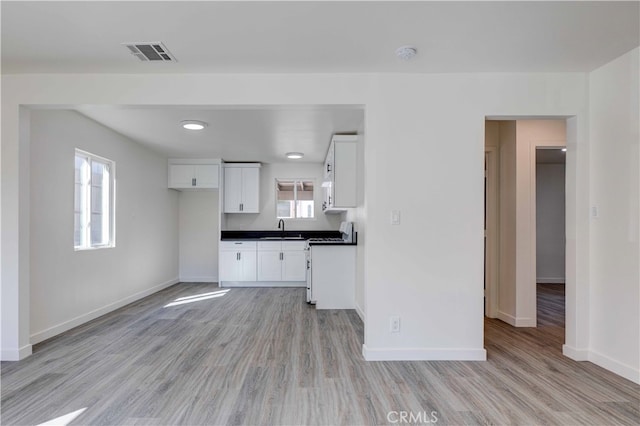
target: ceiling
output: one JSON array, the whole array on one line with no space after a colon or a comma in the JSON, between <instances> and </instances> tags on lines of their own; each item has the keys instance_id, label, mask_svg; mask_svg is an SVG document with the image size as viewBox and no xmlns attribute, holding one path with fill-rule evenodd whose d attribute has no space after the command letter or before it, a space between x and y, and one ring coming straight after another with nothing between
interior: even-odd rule
<instances>
[{"instance_id":1,"label":"ceiling","mask_svg":"<svg viewBox=\"0 0 640 426\"><path fill-rule=\"evenodd\" d=\"M385 72L546 72L591 71L639 45L639 3L603 1L531 2L381 1L144 1L1 1L2 73L140 73ZM163 42L177 59L176 63L140 62L121 43L142 41ZM394 54L395 48L407 44L415 45L419 55L410 62L400 61Z\"/></svg>"},{"instance_id":2,"label":"ceiling","mask_svg":"<svg viewBox=\"0 0 640 426\"><path fill-rule=\"evenodd\" d=\"M639 45L639 2L612 2L428 1L102 1L5 1L0 1L1 15L2 73L169 73L382 72L584 72L593 70ZM286 151L305 152L304 162L322 162L332 133L354 132L362 127L364 112L358 107L317 106L260 108L91 106L87 105L74 108L80 113L169 157L210 157L233 161L283 162ZM178 61L174 63L142 62L132 56L122 42L163 42ZM187 132L177 125L183 119L197 119L210 123L203 132ZM393 54L397 47L408 44L415 46L419 54L410 62L401 61Z\"/></svg>"},{"instance_id":3,"label":"ceiling","mask_svg":"<svg viewBox=\"0 0 640 426\"><path fill-rule=\"evenodd\" d=\"M221 158L227 161L258 161L267 163L288 162L323 162L333 133L354 133L363 128L364 110L358 106L256 107L201 107L155 106L151 107L103 106L82 105L74 109L80 113L136 141L169 158L191 157L210 158ZM181 128L180 121L189 120L205 121L209 125L202 131L191 131ZM287 160L285 154L292 151L305 153L302 160Z\"/></svg>"}]
</instances>

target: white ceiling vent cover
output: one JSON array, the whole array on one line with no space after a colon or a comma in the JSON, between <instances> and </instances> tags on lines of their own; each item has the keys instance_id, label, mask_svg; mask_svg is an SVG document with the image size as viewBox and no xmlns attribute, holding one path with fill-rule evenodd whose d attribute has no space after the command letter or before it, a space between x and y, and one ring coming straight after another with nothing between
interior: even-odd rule
<instances>
[{"instance_id":1,"label":"white ceiling vent cover","mask_svg":"<svg viewBox=\"0 0 640 426\"><path fill-rule=\"evenodd\" d=\"M176 62L178 61L175 58L164 45L162 42L134 42L130 43L121 43L129 49L130 53L142 61Z\"/></svg>"}]
</instances>

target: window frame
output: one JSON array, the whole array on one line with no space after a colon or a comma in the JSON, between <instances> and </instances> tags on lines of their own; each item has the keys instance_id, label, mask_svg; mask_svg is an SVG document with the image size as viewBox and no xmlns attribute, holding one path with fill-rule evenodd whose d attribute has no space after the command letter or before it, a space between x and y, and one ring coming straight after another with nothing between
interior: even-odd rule
<instances>
[{"instance_id":1,"label":"window frame","mask_svg":"<svg viewBox=\"0 0 640 426\"><path fill-rule=\"evenodd\" d=\"M109 159L78 148L74 151L74 205L73 209L74 213L74 251L97 250L99 249L112 248L116 246L115 237L115 207L116 199L115 195L116 175L116 165L115 161ZM92 197L92 170L94 161L106 165L109 175L107 179L109 184L108 193L108 206L107 210L109 217L107 218L108 226L108 237L106 243L96 244L92 243L91 235ZM87 170L80 180L81 190L84 194L80 208L80 228L85 228L84 237L78 246L75 241L76 226L75 222L76 208L76 186L75 173L76 169L75 162L78 157L81 157L87 161ZM83 216L83 209L86 211ZM81 239L83 235L81 232Z\"/></svg>"},{"instance_id":2,"label":"window frame","mask_svg":"<svg viewBox=\"0 0 640 426\"><path fill-rule=\"evenodd\" d=\"M315 178L282 178L275 178L275 211L276 219L310 221L317 220L316 208L317 206L316 199L316 195L317 187ZM280 217L278 213L278 182L286 182L294 181L294 209L296 216L298 212L296 204L297 204L297 201L306 201L304 200L297 200L297 184L300 182L311 182L313 185L313 197L311 201L313 201L312 217Z\"/></svg>"}]
</instances>

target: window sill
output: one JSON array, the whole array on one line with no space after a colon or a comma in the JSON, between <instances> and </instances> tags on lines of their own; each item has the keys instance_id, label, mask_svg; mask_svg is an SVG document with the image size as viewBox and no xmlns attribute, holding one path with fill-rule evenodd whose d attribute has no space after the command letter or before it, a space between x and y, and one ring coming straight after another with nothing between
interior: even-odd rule
<instances>
[{"instance_id":1,"label":"window sill","mask_svg":"<svg viewBox=\"0 0 640 426\"><path fill-rule=\"evenodd\" d=\"M111 244L111 245L100 246L92 247L74 247L74 251L78 252L87 251L93 251L97 250L115 248L115 244Z\"/></svg>"}]
</instances>

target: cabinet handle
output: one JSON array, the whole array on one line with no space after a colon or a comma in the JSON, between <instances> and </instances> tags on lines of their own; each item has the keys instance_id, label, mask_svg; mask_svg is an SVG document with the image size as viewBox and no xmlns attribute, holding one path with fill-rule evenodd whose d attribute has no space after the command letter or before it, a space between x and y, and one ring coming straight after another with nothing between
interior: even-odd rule
<instances>
[{"instance_id":1,"label":"cabinet handle","mask_svg":"<svg viewBox=\"0 0 640 426\"><path fill-rule=\"evenodd\" d=\"M243 211L243 205L241 202L240 204L239 208L240 206L240 211Z\"/></svg>"},{"instance_id":2,"label":"cabinet handle","mask_svg":"<svg viewBox=\"0 0 640 426\"><path fill-rule=\"evenodd\" d=\"M236 260L240 260L240 254L241 253L237 252Z\"/></svg>"},{"instance_id":3,"label":"cabinet handle","mask_svg":"<svg viewBox=\"0 0 640 426\"><path fill-rule=\"evenodd\" d=\"M196 178L192 178L192 186L196 186Z\"/></svg>"},{"instance_id":4,"label":"cabinet handle","mask_svg":"<svg viewBox=\"0 0 640 426\"><path fill-rule=\"evenodd\" d=\"M331 165L329 164L327 164L327 173L331 171Z\"/></svg>"},{"instance_id":5,"label":"cabinet handle","mask_svg":"<svg viewBox=\"0 0 640 426\"><path fill-rule=\"evenodd\" d=\"M282 262L283 258L283 254L281 251L280 255L280 259Z\"/></svg>"}]
</instances>

